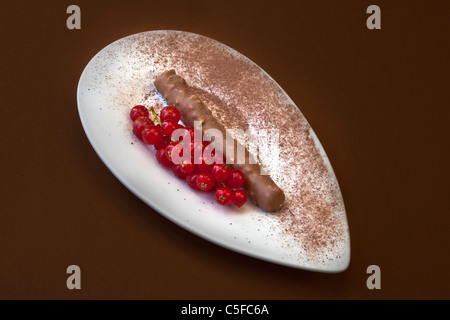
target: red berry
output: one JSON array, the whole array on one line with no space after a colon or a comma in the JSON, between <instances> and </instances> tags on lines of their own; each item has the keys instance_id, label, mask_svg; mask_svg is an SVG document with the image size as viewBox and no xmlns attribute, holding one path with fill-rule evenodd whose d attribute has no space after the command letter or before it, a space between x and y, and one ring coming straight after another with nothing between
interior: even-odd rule
<instances>
[{"instance_id":1,"label":"red berry","mask_svg":"<svg viewBox=\"0 0 450 320\"><path fill-rule=\"evenodd\" d=\"M166 157L165 153L165 149L160 149L156 151L156 155L155 155L158 162L164 166L169 168L173 166L173 163Z\"/></svg>"},{"instance_id":2,"label":"red berry","mask_svg":"<svg viewBox=\"0 0 450 320\"><path fill-rule=\"evenodd\" d=\"M187 175L186 180L187 183L191 188L195 190L199 190L199 188L197 186L197 178L198 174L196 173L191 174Z\"/></svg>"},{"instance_id":3,"label":"red berry","mask_svg":"<svg viewBox=\"0 0 450 320\"><path fill-rule=\"evenodd\" d=\"M213 177L211 173L203 172L202 172L197 175L197 179L196 183L198 188L203 191L208 191L212 189L214 187L215 183L214 177Z\"/></svg>"},{"instance_id":4,"label":"red berry","mask_svg":"<svg viewBox=\"0 0 450 320\"><path fill-rule=\"evenodd\" d=\"M161 128L158 126L147 126L142 132L142 138L145 143L153 145L160 143L163 139L163 134Z\"/></svg>"},{"instance_id":5,"label":"red berry","mask_svg":"<svg viewBox=\"0 0 450 320\"><path fill-rule=\"evenodd\" d=\"M215 198L218 203L225 206L228 205L230 205L233 199L233 190L230 188L226 186L222 186L218 188L217 188L215 192Z\"/></svg>"},{"instance_id":6,"label":"red berry","mask_svg":"<svg viewBox=\"0 0 450 320\"><path fill-rule=\"evenodd\" d=\"M192 173L196 170L196 166L192 163L189 161L184 161L179 165L181 166L180 170L184 173L186 174L190 174Z\"/></svg>"},{"instance_id":7,"label":"red berry","mask_svg":"<svg viewBox=\"0 0 450 320\"><path fill-rule=\"evenodd\" d=\"M216 181L215 180L213 188L210 190L215 190L222 185L218 185L220 184Z\"/></svg>"},{"instance_id":8,"label":"red berry","mask_svg":"<svg viewBox=\"0 0 450 320\"><path fill-rule=\"evenodd\" d=\"M163 134L166 136L171 137L172 134L175 129L177 129L178 124L175 122L163 122L161 126L162 128Z\"/></svg>"},{"instance_id":9,"label":"red berry","mask_svg":"<svg viewBox=\"0 0 450 320\"><path fill-rule=\"evenodd\" d=\"M186 177L187 175L181 171L181 165L174 165L173 167L172 165L172 170L177 177L181 179L186 179Z\"/></svg>"},{"instance_id":10,"label":"red berry","mask_svg":"<svg viewBox=\"0 0 450 320\"><path fill-rule=\"evenodd\" d=\"M162 122L173 122L177 123L180 121L181 115L178 109L172 106L167 106L162 109L160 113L160 118Z\"/></svg>"},{"instance_id":11,"label":"red berry","mask_svg":"<svg viewBox=\"0 0 450 320\"><path fill-rule=\"evenodd\" d=\"M205 161L203 157L201 158L201 163L196 164L197 170L201 172L211 172L213 165L213 163L209 163Z\"/></svg>"},{"instance_id":12,"label":"red berry","mask_svg":"<svg viewBox=\"0 0 450 320\"><path fill-rule=\"evenodd\" d=\"M204 156L205 161L209 161L210 162L215 163L215 161L216 149L206 148L209 144L210 146L210 142L204 141L203 154L203 158Z\"/></svg>"},{"instance_id":13,"label":"red berry","mask_svg":"<svg viewBox=\"0 0 450 320\"><path fill-rule=\"evenodd\" d=\"M164 136L162 140L158 143L154 145L155 149L157 150L161 149L165 149L166 146L171 142L170 137L166 137Z\"/></svg>"},{"instance_id":14,"label":"red berry","mask_svg":"<svg viewBox=\"0 0 450 320\"><path fill-rule=\"evenodd\" d=\"M205 148L209 143L210 142L204 141L199 142L191 142L191 155L194 160L194 163L197 164L201 164L202 162L203 153Z\"/></svg>"},{"instance_id":15,"label":"red berry","mask_svg":"<svg viewBox=\"0 0 450 320\"><path fill-rule=\"evenodd\" d=\"M132 121L135 121L137 118L142 117L147 117L149 116L149 112L147 108L145 106L141 105L137 105L133 107L130 112L130 117Z\"/></svg>"},{"instance_id":16,"label":"red berry","mask_svg":"<svg viewBox=\"0 0 450 320\"><path fill-rule=\"evenodd\" d=\"M133 131L137 138L141 140L142 140L142 132L146 127L150 126L154 126L154 123L147 117L138 117L134 122L133 127Z\"/></svg>"},{"instance_id":17,"label":"red berry","mask_svg":"<svg viewBox=\"0 0 450 320\"><path fill-rule=\"evenodd\" d=\"M189 126L185 127L185 132L182 138L183 139L190 137L188 138L190 138L190 142L193 143L194 141L194 132L195 130L193 126Z\"/></svg>"},{"instance_id":18,"label":"red berry","mask_svg":"<svg viewBox=\"0 0 450 320\"><path fill-rule=\"evenodd\" d=\"M183 150L181 144L180 146L178 142L170 142L165 148L166 157L172 162L173 162L172 156L173 154L173 152L177 152L178 150L179 154L178 152L179 157L182 157L183 153Z\"/></svg>"},{"instance_id":19,"label":"red berry","mask_svg":"<svg viewBox=\"0 0 450 320\"><path fill-rule=\"evenodd\" d=\"M238 189L233 191L233 197L232 201L236 206L240 208L241 207L246 203L247 199L247 195L245 191L241 189Z\"/></svg>"},{"instance_id":20,"label":"red berry","mask_svg":"<svg viewBox=\"0 0 450 320\"><path fill-rule=\"evenodd\" d=\"M193 142L192 141L190 145L191 153L191 159L192 159L194 164L201 163L201 161L199 159L201 158L201 154L199 152L199 155L196 155L195 151L198 145Z\"/></svg>"},{"instance_id":21,"label":"red berry","mask_svg":"<svg viewBox=\"0 0 450 320\"><path fill-rule=\"evenodd\" d=\"M234 169L235 170L231 170L229 179L227 181L227 186L229 186L231 188L236 189L244 187L246 181L245 176L240 170Z\"/></svg>"},{"instance_id":22,"label":"red berry","mask_svg":"<svg viewBox=\"0 0 450 320\"><path fill-rule=\"evenodd\" d=\"M215 179L219 182L223 182L227 180L230 176L231 169L229 165L225 164L214 164L211 171Z\"/></svg>"},{"instance_id":23,"label":"red berry","mask_svg":"<svg viewBox=\"0 0 450 320\"><path fill-rule=\"evenodd\" d=\"M184 128L186 128L182 125L177 123L174 130L172 131L171 136L171 140L174 141L180 141L182 140L185 133L184 132ZM174 133L174 131L178 129L183 129L183 130L181 137L179 132L177 132L175 136Z\"/></svg>"}]
</instances>

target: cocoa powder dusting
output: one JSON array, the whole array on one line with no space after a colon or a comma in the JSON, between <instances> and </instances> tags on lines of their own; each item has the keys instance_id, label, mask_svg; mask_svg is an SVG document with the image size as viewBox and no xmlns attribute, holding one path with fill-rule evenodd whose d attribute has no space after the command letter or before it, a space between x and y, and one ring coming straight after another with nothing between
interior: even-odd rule
<instances>
[{"instance_id":1,"label":"cocoa powder dusting","mask_svg":"<svg viewBox=\"0 0 450 320\"><path fill-rule=\"evenodd\" d=\"M157 62L149 65L143 77L148 81L143 87L143 96L118 103L129 109L130 101L140 101L146 105L161 108L164 102L151 83L165 70L173 69L186 80L188 84L197 88L197 93L218 120L228 128L237 128L254 132L265 130L279 130L280 153L276 158L272 155L259 155L258 161L267 171L276 184L284 191L287 198L283 208L273 214L273 218L283 231L286 241L285 245L293 249L297 247L299 252L310 260L338 259L347 239L347 226L344 206L338 184L330 165L306 119L282 89L258 66L227 47L213 40L192 34L166 31L150 40L144 34L135 36L133 48L126 48L127 52L137 51L136 57ZM141 61L135 66L143 66ZM236 136L237 140L244 138Z\"/></svg>"}]
</instances>

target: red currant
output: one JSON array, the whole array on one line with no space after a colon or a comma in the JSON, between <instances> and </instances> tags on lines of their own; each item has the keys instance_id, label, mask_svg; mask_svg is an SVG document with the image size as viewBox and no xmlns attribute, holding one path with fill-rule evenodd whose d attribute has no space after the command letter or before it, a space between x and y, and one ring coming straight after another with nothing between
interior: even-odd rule
<instances>
[{"instance_id":1,"label":"red currant","mask_svg":"<svg viewBox=\"0 0 450 320\"><path fill-rule=\"evenodd\" d=\"M194 132L195 130L193 126L187 126L186 128L185 126L185 131L182 137L183 140L188 137L190 138L190 142L193 143L194 141Z\"/></svg>"},{"instance_id":2,"label":"red currant","mask_svg":"<svg viewBox=\"0 0 450 320\"><path fill-rule=\"evenodd\" d=\"M160 118L162 122L173 122L177 123L180 121L181 117L181 115L178 109L172 106L167 106L162 109L160 113Z\"/></svg>"},{"instance_id":3,"label":"red currant","mask_svg":"<svg viewBox=\"0 0 450 320\"><path fill-rule=\"evenodd\" d=\"M214 149L210 148L206 148L211 142L204 141L203 150L203 156L205 160L206 161L213 162L214 164L215 159L216 151L215 147Z\"/></svg>"},{"instance_id":4,"label":"red currant","mask_svg":"<svg viewBox=\"0 0 450 320\"><path fill-rule=\"evenodd\" d=\"M215 190L215 198L218 203L225 206L234 203L237 207L241 207L247 202L247 195L245 191L241 189L245 184L245 175L239 170L231 170L230 166L226 164L214 164L213 160L203 155L205 148L210 144L206 140L199 143L194 143L194 136L195 130L193 126L185 127L178 123L181 117L180 112L174 107L170 106L163 108L159 116L151 107L151 111L159 125L155 125L149 117L149 111L145 106L137 105L130 110L130 118L134 121L133 126L133 131L136 137L148 144L154 145L156 152L155 156L158 162L164 166L170 168L178 178L185 179L187 183L192 189L204 191L208 191ZM192 157L196 162L183 161L179 164L174 164L174 160L178 160L178 156L173 159L173 152L177 152L180 159L183 155L183 149L181 144L172 137L174 130L182 128L186 129L179 136L178 140L190 139ZM214 158L216 154L214 149L210 156ZM196 151L200 154L194 159Z\"/></svg>"},{"instance_id":5,"label":"red currant","mask_svg":"<svg viewBox=\"0 0 450 320\"><path fill-rule=\"evenodd\" d=\"M166 146L171 142L170 137L168 137L164 136L162 140L158 143L154 145L155 149L157 150L161 149L165 149Z\"/></svg>"},{"instance_id":6,"label":"red currant","mask_svg":"<svg viewBox=\"0 0 450 320\"><path fill-rule=\"evenodd\" d=\"M201 141L200 143L198 142L191 142L191 154L194 160L195 165L196 164L198 164L202 163L202 158L205 147L210 143L206 141Z\"/></svg>"},{"instance_id":7,"label":"red currant","mask_svg":"<svg viewBox=\"0 0 450 320\"><path fill-rule=\"evenodd\" d=\"M198 188L203 191L208 191L212 189L214 187L215 183L214 177L213 177L211 173L203 172L202 172L197 175L197 179L196 183Z\"/></svg>"},{"instance_id":8,"label":"red currant","mask_svg":"<svg viewBox=\"0 0 450 320\"><path fill-rule=\"evenodd\" d=\"M173 155L174 152L178 152L178 155L180 159L183 155L183 150L182 145L179 144L179 142L172 142L168 144L165 149L166 153L166 157L172 162L174 162ZM178 162L177 164L179 164Z\"/></svg>"},{"instance_id":9,"label":"red currant","mask_svg":"<svg viewBox=\"0 0 450 320\"><path fill-rule=\"evenodd\" d=\"M196 166L192 163L189 161L184 161L179 165L181 166L180 170L184 173L186 174L190 174L192 173L196 170Z\"/></svg>"},{"instance_id":10,"label":"red currant","mask_svg":"<svg viewBox=\"0 0 450 320\"><path fill-rule=\"evenodd\" d=\"M138 117L134 122L133 127L133 131L137 138L141 140L142 140L142 132L146 127L150 126L154 126L153 122L147 117Z\"/></svg>"},{"instance_id":11,"label":"red currant","mask_svg":"<svg viewBox=\"0 0 450 320\"><path fill-rule=\"evenodd\" d=\"M231 169L229 165L225 164L214 164L211 171L215 179L219 182L223 182L227 180L230 176Z\"/></svg>"},{"instance_id":12,"label":"red currant","mask_svg":"<svg viewBox=\"0 0 450 320\"><path fill-rule=\"evenodd\" d=\"M232 170L231 170L229 179L227 181L227 186L229 186L231 188L236 189L244 187L246 181L245 176L240 170L234 169Z\"/></svg>"},{"instance_id":13,"label":"red currant","mask_svg":"<svg viewBox=\"0 0 450 320\"><path fill-rule=\"evenodd\" d=\"M210 190L215 190L222 185L219 185L219 182L216 181L215 180L213 188Z\"/></svg>"},{"instance_id":14,"label":"red currant","mask_svg":"<svg viewBox=\"0 0 450 320\"><path fill-rule=\"evenodd\" d=\"M173 163L167 158L165 153L165 149L160 149L158 150L157 150L155 155L158 162L164 166L170 168L173 166Z\"/></svg>"},{"instance_id":15,"label":"red currant","mask_svg":"<svg viewBox=\"0 0 450 320\"><path fill-rule=\"evenodd\" d=\"M200 163L196 164L197 170L201 172L211 172L213 165L214 164L206 162L204 158L202 156Z\"/></svg>"},{"instance_id":16,"label":"red currant","mask_svg":"<svg viewBox=\"0 0 450 320\"><path fill-rule=\"evenodd\" d=\"M184 135L185 135L185 127L182 125L177 123L174 130L172 131L171 136L170 135L172 141L180 141L182 140ZM178 129L183 129L182 132L181 137L179 132L178 131L175 136L174 132L176 130Z\"/></svg>"},{"instance_id":17,"label":"red currant","mask_svg":"<svg viewBox=\"0 0 450 320\"><path fill-rule=\"evenodd\" d=\"M174 147L179 143L175 142L170 142L165 148L165 154L168 160L172 162L172 154Z\"/></svg>"},{"instance_id":18,"label":"red currant","mask_svg":"<svg viewBox=\"0 0 450 320\"><path fill-rule=\"evenodd\" d=\"M247 195L245 191L241 189L237 189L233 191L233 196L232 201L236 206L240 208L241 207L246 203L247 199Z\"/></svg>"},{"instance_id":19,"label":"red currant","mask_svg":"<svg viewBox=\"0 0 450 320\"><path fill-rule=\"evenodd\" d=\"M163 122L161 126L162 128L163 134L166 136L171 137L172 134L175 129L177 129L178 125L176 122Z\"/></svg>"},{"instance_id":20,"label":"red currant","mask_svg":"<svg viewBox=\"0 0 450 320\"><path fill-rule=\"evenodd\" d=\"M142 132L142 138L144 142L148 144L153 145L160 143L163 139L163 135L162 130L160 126L147 126Z\"/></svg>"},{"instance_id":21,"label":"red currant","mask_svg":"<svg viewBox=\"0 0 450 320\"><path fill-rule=\"evenodd\" d=\"M142 117L147 117L149 116L149 112L147 108L145 106L141 105L137 105L133 107L130 112L130 117L132 121L135 121L137 118Z\"/></svg>"},{"instance_id":22,"label":"red currant","mask_svg":"<svg viewBox=\"0 0 450 320\"><path fill-rule=\"evenodd\" d=\"M187 175L181 171L181 165L174 165L173 167L172 165L172 170L177 177L184 180L184 178L185 180Z\"/></svg>"},{"instance_id":23,"label":"red currant","mask_svg":"<svg viewBox=\"0 0 450 320\"><path fill-rule=\"evenodd\" d=\"M230 188L226 186L220 186L222 187L218 187L215 192L215 198L218 203L225 206L228 205L230 205L233 199L233 190Z\"/></svg>"},{"instance_id":24,"label":"red currant","mask_svg":"<svg viewBox=\"0 0 450 320\"><path fill-rule=\"evenodd\" d=\"M195 150L197 149L197 144L196 144L193 142L192 141L190 145L191 153L191 157L193 161L194 164L201 163L201 155L200 151L196 156Z\"/></svg>"},{"instance_id":25,"label":"red currant","mask_svg":"<svg viewBox=\"0 0 450 320\"><path fill-rule=\"evenodd\" d=\"M186 180L187 183L191 188L195 190L199 190L199 188L197 186L197 178L198 174L196 173L191 174L187 175Z\"/></svg>"}]
</instances>

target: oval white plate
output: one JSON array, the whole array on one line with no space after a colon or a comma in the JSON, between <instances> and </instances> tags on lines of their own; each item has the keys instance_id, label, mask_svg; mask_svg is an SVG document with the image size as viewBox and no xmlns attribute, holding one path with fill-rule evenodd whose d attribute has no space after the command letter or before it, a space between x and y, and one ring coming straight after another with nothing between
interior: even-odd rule
<instances>
[{"instance_id":1,"label":"oval white plate","mask_svg":"<svg viewBox=\"0 0 450 320\"><path fill-rule=\"evenodd\" d=\"M289 235L279 216L264 212L249 202L239 210L234 207L222 207L215 203L213 194L197 192L190 189L184 181L178 179L170 172L157 163L153 149L136 140L132 133L132 124L128 117L131 106L141 103L165 103L154 91L153 80L166 69L173 68L182 72L184 77L189 81L201 83L201 61L181 61L181 53L171 47L169 56L163 56L169 51L163 46L174 39L183 43L184 48L194 41L206 41L211 48L217 49L218 54L232 54L252 68L257 67L265 81L278 88L286 100L290 102L293 113L299 117L303 116L292 101L274 80L247 58L230 48L214 40L195 34L178 31L150 31L123 38L109 45L98 53L88 64L80 77L77 96L79 115L87 137L100 158L116 177L131 191L144 202L178 225L214 243L232 250L267 261L302 269L325 272L339 272L347 269L350 259L350 243L345 210L340 196L340 209L332 213L331 220L339 222L340 232L339 239L331 239L332 247L326 245L312 254L301 242L309 240L298 235ZM315 142L337 188L337 181L324 151L311 129L310 135ZM337 233L329 229L331 238ZM307 219L309 213L301 211ZM201 88L214 91L213 87Z\"/></svg>"}]
</instances>

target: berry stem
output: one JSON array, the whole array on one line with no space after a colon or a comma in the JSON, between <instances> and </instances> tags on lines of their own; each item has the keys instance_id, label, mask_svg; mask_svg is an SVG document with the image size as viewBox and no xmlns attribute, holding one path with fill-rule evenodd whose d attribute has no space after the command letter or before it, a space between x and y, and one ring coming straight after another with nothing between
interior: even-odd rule
<instances>
[{"instance_id":1,"label":"berry stem","mask_svg":"<svg viewBox=\"0 0 450 320\"><path fill-rule=\"evenodd\" d=\"M155 111L153 105L150 109L150 110L154 116L155 117L155 121L157 121L159 125L162 125L162 123L159 116Z\"/></svg>"}]
</instances>

